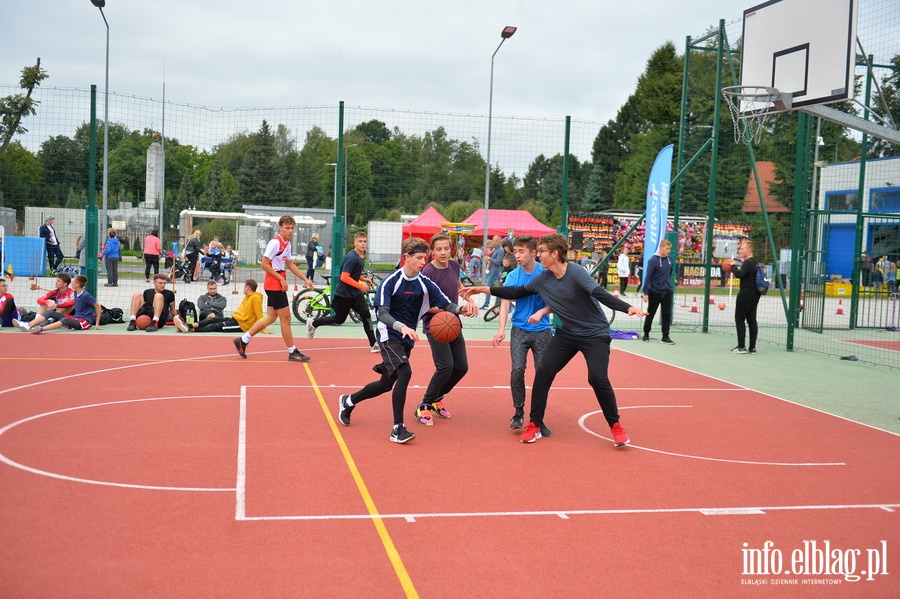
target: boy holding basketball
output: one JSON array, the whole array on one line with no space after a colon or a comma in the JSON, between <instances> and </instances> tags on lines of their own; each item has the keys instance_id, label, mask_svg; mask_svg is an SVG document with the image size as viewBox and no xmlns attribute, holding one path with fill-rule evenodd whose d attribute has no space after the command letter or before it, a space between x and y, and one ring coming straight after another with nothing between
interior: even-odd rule
<instances>
[{"instance_id":1,"label":"boy holding basketball","mask_svg":"<svg viewBox=\"0 0 900 599\"><path fill-rule=\"evenodd\" d=\"M349 427L351 412L361 402L392 390L393 426L390 438L392 442L403 444L415 438L415 434L409 432L405 426L403 418L407 390L412 373L409 358L415 342L419 340L415 329L420 318L433 306L459 315L461 308L449 300L435 283L420 274L426 263L428 247L423 239L411 238L403 241L402 250L405 260L403 266L386 277L379 286L375 301L378 322L377 333L383 362L373 368L382 377L377 381L370 383L357 392L339 396L338 419L344 425ZM466 315L473 316L472 305L468 304L462 311Z\"/></svg>"},{"instance_id":2,"label":"boy holding basketball","mask_svg":"<svg viewBox=\"0 0 900 599\"><path fill-rule=\"evenodd\" d=\"M468 366L465 342L461 331L457 337L448 343L436 340L431 334L430 326L434 313L438 312L438 308L432 308L422 317L423 331L429 342L435 366L435 370L421 402L414 413L419 424L427 426L433 426L433 415L446 419L451 418L451 414L444 404L444 398L468 372ZM433 259L422 269L422 274L432 280L452 303L459 304L459 290L464 288L460 275L459 261L450 259L451 243L450 236L442 232L431 237L430 246ZM472 315L477 315L478 308L470 299L467 307Z\"/></svg>"},{"instance_id":3,"label":"boy holding basketball","mask_svg":"<svg viewBox=\"0 0 900 599\"><path fill-rule=\"evenodd\" d=\"M569 265L566 260L568 246L566 238L559 234L549 234L541 237L537 252L546 270L524 285L511 287L469 287L462 291L464 295L488 292L502 299L517 299L538 293L562 322L550 342L537 368L533 385L530 421L520 438L523 443L532 443L542 437L541 430L550 387L555 377L578 352L582 353L587 363L588 379L609 426L617 447L631 442L620 423L615 394L608 377L610 346L610 327L599 303L631 315L647 316L645 312L613 296L594 281L583 267Z\"/></svg>"},{"instance_id":4,"label":"boy holding basketball","mask_svg":"<svg viewBox=\"0 0 900 599\"><path fill-rule=\"evenodd\" d=\"M166 289L167 276L163 274L155 274L153 278L154 287L143 292L135 292L132 297L130 321L127 328L128 332L137 330L136 319L144 315L151 317L151 324L144 330L148 332L155 332L164 326L166 320L161 318L164 314L172 318L176 328L185 333L188 329L177 310L175 303L176 298L173 291Z\"/></svg>"},{"instance_id":5,"label":"boy holding basketball","mask_svg":"<svg viewBox=\"0 0 900 599\"><path fill-rule=\"evenodd\" d=\"M291 242L296 224L294 218L286 214L279 219L279 233L268 244L265 250L261 265L265 272L264 287L268 300L267 315L259 320L241 337L232 341L241 358L246 358L246 349L252 337L279 319L283 339L288 349L288 361L299 362L307 362L311 359L299 351L294 344L293 335L290 327L291 319L289 300L287 294L288 284L285 271L289 270L302 280L308 289L314 289L312 281L293 263L291 252Z\"/></svg>"}]
</instances>

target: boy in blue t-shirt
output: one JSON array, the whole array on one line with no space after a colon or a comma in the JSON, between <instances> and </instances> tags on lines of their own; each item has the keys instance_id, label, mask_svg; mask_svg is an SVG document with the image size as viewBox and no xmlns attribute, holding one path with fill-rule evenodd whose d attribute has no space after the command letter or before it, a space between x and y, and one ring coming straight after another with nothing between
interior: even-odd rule
<instances>
[{"instance_id":1,"label":"boy in blue t-shirt","mask_svg":"<svg viewBox=\"0 0 900 599\"><path fill-rule=\"evenodd\" d=\"M511 320L512 328L510 336L511 367L510 386L515 412L510 421L510 429L522 429L524 421L525 385L525 377L528 349L532 351L534 366L538 368L544 351L552 339L550 318L546 303L538 294L517 299ZM518 266L506 276L505 286L523 286L545 270L542 265L536 261L537 249L537 240L528 234L514 238L513 251ZM496 348L505 338L506 323L512 300L503 299L500 308L498 332L493 339L493 343ZM550 429L541 423L541 436L550 436ZM536 322L532 323L530 316L543 311Z\"/></svg>"},{"instance_id":2,"label":"boy in blue t-shirt","mask_svg":"<svg viewBox=\"0 0 900 599\"><path fill-rule=\"evenodd\" d=\"M96 330L103 329L100 325L100 318L103 306L85 289L87 282L87 277L83 275L76 275L72 280L72 287L75 292L75 305L72 314L66 315L49 311L39 316L29 324L21 323L20 328L24 331L29 331L36 334L65 327L74 330L89 330L93 325Z\"/></svg>"}]
</instances>

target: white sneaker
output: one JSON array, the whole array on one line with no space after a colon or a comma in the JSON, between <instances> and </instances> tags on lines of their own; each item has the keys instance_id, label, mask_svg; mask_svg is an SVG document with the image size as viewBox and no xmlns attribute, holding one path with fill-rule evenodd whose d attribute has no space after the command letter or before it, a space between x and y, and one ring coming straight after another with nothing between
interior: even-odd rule
<instances>
[{"instance_id":1,"label":"white sneaker","mask_svg":"<svg viewBox=\"0 0 900 599\"><path fill-rule=\"evenodd\" d=\"M376 342L371 348L371 353L380 353L380 345Z\"/></svg>"},{"instance_id":2,"label":"white sneaker","mask_svg":"<svg viewBox=\"0 0 900 599\"><path fill-rule=\"evenodd\" d=\"M190 327L179 317L175 317L173 320L174 326L181 332L187 333Z\"/></svg>"},{"instance_id":3,"label":"white sneaker","mask_svg":"<svg viewBox=\"0 0 900 599\"><path fill-rule=\"evenodd\" d=\"M313 318L308 318L306 323L307 335L308 339L313 339L315 335L316 328L313 324Z\"/></svg>"},{"instance_id":4,"label":"white sneaker","mask_svg":"<svg viewBox=\"0 0 900 599\"><path fill-rule=\"evenodd\" d=\"M13 325L17 327L22 331L24 332L28 332L31 328L27 323L19 321L18 319L13 319L12 321Z\"/></svg>"}]
</instances>

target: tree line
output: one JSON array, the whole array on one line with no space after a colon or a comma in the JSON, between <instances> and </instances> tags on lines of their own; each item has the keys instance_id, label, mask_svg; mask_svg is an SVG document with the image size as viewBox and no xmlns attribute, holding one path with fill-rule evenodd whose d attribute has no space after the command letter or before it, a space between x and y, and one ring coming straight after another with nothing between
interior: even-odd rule
<instances>
[{"instance_id":1,"label":"tree line","mask_svg":"<svg viewBox=\"0 0 900 599\"><path fill-rule=\"evenodd\" d=\"M165 223L176 224L181 209L240 212L242 205L257 205L332 208L334 200L334 170L328 164L337 162L337 140L315 126L299 141L288 127L263 120L256 131L235 134L206 151L168 137L165 141ZM453 139L442 126L420 135L408 134L377 119L355 125L344 132L350 222L362 228L369 220L397 220L401 214L419 213L431 204L452 220L464 218L483 203L486 165L477 141ZM597 130L590 156L569 156L569 211L643 210L647 178L656 153L667 144L678 142L684 58L670 42L653 51L630 96L611 120ZM89 124L83 123L70 136L61 134L46 139L35 154L14 139L0 156L0 201L22 217L25 206L81 208L87 205ZM494 165L490 171L491 207L527 210L550 227L559 225L563 175L563 155L535 155L522 177ZM119 123L109 124L109 206L114 209L123 201L136 205L144 199L146 152L156 132L150 129L132 130ZM716 217L727 220L753 220L741 211L751 170L745 146L733 142L731 118L722 110ZM715 77L715 53L698 51L691 55L691 92L684 155L689 156L712 135ZM756 159L775 162L780 182L773 188L782 204L792 205L797 116L789 113L774 117L756 152ZM711 172L701 164L684 174L681 212L706 214ZM857 158L860 144L839 126L823 122L824 155L836 161ZM888 105L900 116L900 54L893 59L894 71L881 82ZM878 142L869 145L872 156L896 155L898 147ZM39 66L26 68L32 89L42 78ZM99 122L97 140L104 139L103 122ZM10 112L9 103L0 102L0 111ZM27 115L34 113L36 103L29 103ZM849 102L841 109L854 111Z\"/></svg>"}]
</instances>

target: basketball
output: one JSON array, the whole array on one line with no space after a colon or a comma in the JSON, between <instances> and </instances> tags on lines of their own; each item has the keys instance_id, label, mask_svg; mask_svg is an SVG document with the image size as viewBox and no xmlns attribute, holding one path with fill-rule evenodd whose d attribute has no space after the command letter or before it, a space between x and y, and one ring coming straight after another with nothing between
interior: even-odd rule
<instances>
[{"instance_id":1,"label":"basketball","mask_svg":"<svg viewBox=\"0 0 900 599\"><path fill-rule=\"evenodd\" d=\"M731 273L732 272L732 268L733 262L729 259L725 259L721 264L722 269L727 273Z\"/></svg>"},{"instance_id":2,"label":"basketball","mask_svg":"<svg viewBox=\"0 0 900 599\"><path fill-rule=\"evenodd\" d=\"M145 315L141 315L136 318L135 324L138 329L145 330L151 324L152 320L151 316Z\"/></svg>"},{"instance_id":3,"label":"basketball","mask_svg":"<svg viewBox=\"0 0 900 599\"><path fill-rule=\"evenodd\" d=\"M721 310L725 310L726 309L726 305L724 302L718 304L718 308Z\"/></svg>"},{"instance_id":4,"label":"basketball","mask_svg":"<svg viewBox=\"0 0 900 599\"><path fill-rule=\"evenodd\" d=\"M461 323L458 317L450 312L440 311L433 316L430 322L430 333L433 338L439 342L448 343L453 341L459 336L461 329Z\"/></svg>"}]
</instances>

